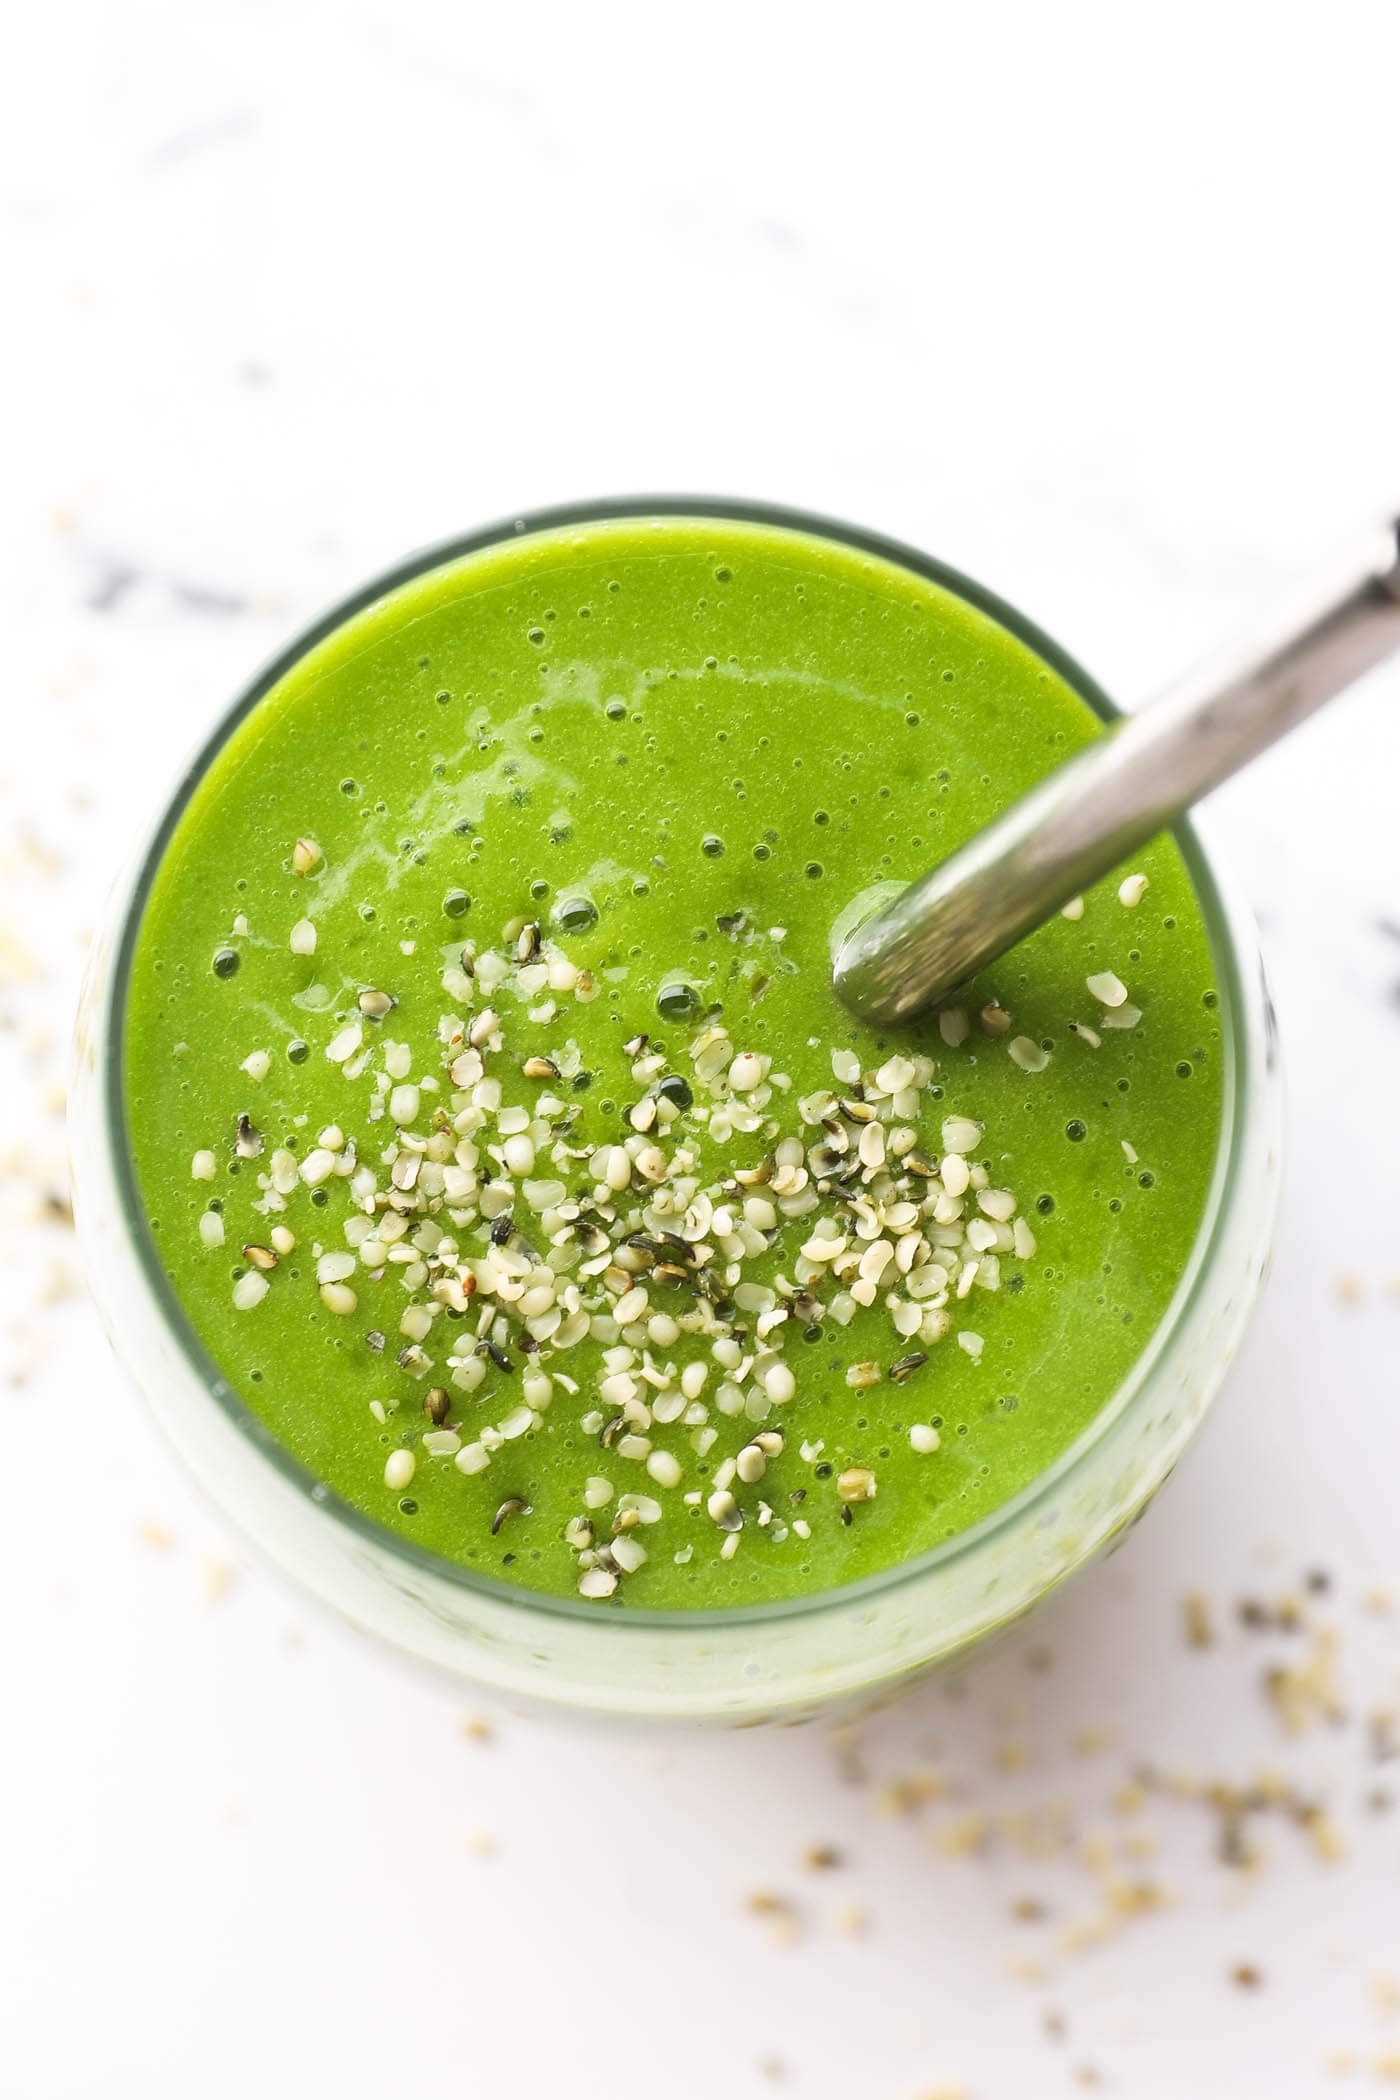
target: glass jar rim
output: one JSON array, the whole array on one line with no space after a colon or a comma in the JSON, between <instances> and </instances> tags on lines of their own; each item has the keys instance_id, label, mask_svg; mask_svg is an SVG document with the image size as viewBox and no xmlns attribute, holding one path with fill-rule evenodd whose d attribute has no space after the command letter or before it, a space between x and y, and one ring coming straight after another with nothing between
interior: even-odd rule
<instances>
[{"instance_id":1,"label":"glass jar rim","mask_svg":"<svg viewBox=\"0 0 1400 2100\"><path fill-rule=\"evenodd\" d=\"M191 797L237 726L301 659L356 616L417 577L492 547L574 526L655 518L711 520L769 526L850 547L923 577L987 615L1052 668L1107 725L1123 712L1082 666L1020 611L953 567L895 538L819 514L750 500L696 495L661 495L579 501L507 517L416 551L336 602L299 632L243 686L182 773L141 856L121 910L103 1029L103 1122L113 1176L141 1275L190 1372L231 1424L290 1487L371 1547L491 1604L618 1631L756 1627L858 1604L919 1580L978 1551L1055 1497L1130 1406L1190 1317L1227 1222L1245 1132L1253 1066L1263 1034L1262 991L1240 968L1240 942L1248 923L1223 890L1188 819L1170 827L1197 896L1216 968L1225 1068L1216 1156L1201 1220L1173 1296L1131 1367L1081 1433L1040 1473L976 1524L887 1569L809 1594L723 1608L636 1608L600 1614L595 1602L526 1589L482 1574L406 1539L330 1489L278 1439L218 1368L197 1334L160 1259L140 1198L126 1109L125 1054L127 995L135 947L152 884Z\"/></svg>"}]
</instances>

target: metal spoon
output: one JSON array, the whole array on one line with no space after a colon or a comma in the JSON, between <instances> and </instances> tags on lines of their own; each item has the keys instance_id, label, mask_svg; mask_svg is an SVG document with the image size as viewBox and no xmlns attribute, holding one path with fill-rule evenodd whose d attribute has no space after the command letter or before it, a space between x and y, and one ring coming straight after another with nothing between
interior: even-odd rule
<instances>
[{"instance_id":1,"label":"metal spoon","mask_svg":"<svg viewBox=\"0 0 1400 2100\"><path fill-rule=\"evenodd\" d=\"M847 1006L872 1024L907 1021L990 963L1238 769L1400 646L1400 522L1398 518L1370 537L1340 577L1311 597L1304 610L1176 686L1072 757L958 851L845 936L833 968L836 991Z\"/></svg>"}]
</instances>

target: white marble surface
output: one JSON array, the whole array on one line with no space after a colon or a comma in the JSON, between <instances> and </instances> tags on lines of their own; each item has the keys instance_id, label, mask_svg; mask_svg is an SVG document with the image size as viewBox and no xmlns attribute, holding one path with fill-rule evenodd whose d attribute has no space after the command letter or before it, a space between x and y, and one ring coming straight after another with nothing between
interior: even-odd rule
<instances>
[{"instance_id":1,"label":"white marble surface","mask_svg":"<svg viewBox=\"0 0 1400 2100\"><path fill-rule=\"evenodd\" d=\"M63 1046L87 933L143 813L238 680L304 616L409 545L527 504L646 485L764 494L853 516L926 544L1017 598L1128 699L1260 610L1348 522L1397 497L1394 104L1400 24L1384 5L805 9L419 5L59 0L10 24L0 142L4 440L0 798L0 1333L5 1464L0 1762L0 2094L12 2100L155 2100L575 2093L1007 2100L1100 2088L1129 2100L1287 2100L1399 2076L1400 1811L1365 1805L1392 1778L1372 1716L1400 1697L1400 1620L1364 1600L1400 1577L1399 939L1400 669L1381 674L1221 796L1210 817L1262 915L1291 1075L1292 1160L1274 1284L1226 1398L1166 1496L1122 1552L956 1688L932 1688L865 1732L870 1783L851 1782L825 1732L649 1741L502 1715L488 1744L461 1731L476 1702L343 1631L242 1556L184 1484L107 1355L43 1192L63 1188ZM1251 1819L1267 1858L1254 1874L1220 1862L1208 1809L1155 1791L1135 1817L1110 1799L1141 1763L1237 1786L1272 1767L1332 1820ZM1335 1627L1341 1717L1286 1738L1259 1682L1265 1665L1313 1655L1317 1628ZM1309 1567L1332 1575L1304 1633L1249 1633L1234 1603L1293 1590ZM1164 1899L1083 1948L1114 1872ZM920 1766L950 1787L902 1819L881 1812L878 1783ZM1206 1653L1183 1645L1181 1596L1208 1592L1222 1635ZM761 1889L794 1904L794 1943L744 1906ZM1028 1858L1027 1809L1073 1829ZM837 1870L802 1865L815 1840L841 1848Z\"/></svg>"}]
</instances>

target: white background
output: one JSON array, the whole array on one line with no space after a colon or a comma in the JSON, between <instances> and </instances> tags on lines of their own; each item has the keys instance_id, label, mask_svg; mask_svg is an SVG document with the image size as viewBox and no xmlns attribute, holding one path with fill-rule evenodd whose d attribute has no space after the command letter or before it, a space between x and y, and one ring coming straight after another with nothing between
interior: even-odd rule
<instances>
[{"instance_id":1,"label":"white background","mask_svg":"<svg viewBox=\"0 0 1400 2100\"><path fill-rule=\"evenodd\" d=\"M1098 2089L1133 2100L1230 2100L1370 2089L1400 2062L1389 1972L1400 1969L1400 1817L1364 1805L1391 1778L1367 1718L1400 1697L1400 1623L1367 1594L1400 1575L1395 1469L1400 1459L1400 941L1377 922L1400 917L1400 671L1383 673L1220 796L1208 818L1261 913L1291 1074L1291 1166L1274 1283L1228 1394L1168 1493L1122 1551L956 1687L934 1686L863 1732L868 1783L846 1779L827 1731L655 1740L500 1714L489 1744L462 1733L478 1702L352 1637L242 1556L159 1447L81 1295L71 1237L42 1208L63 1181L63 1047L84 949L109 879L177 763L253 665L323 603L414 544L529 504L648 486L762 495L844 514L924 544L1015 598L1129 701L1269 606L1354 521L1398 500L1396 114L1400 24L1389 6L730 6L56 3L11 18L0 92L3 460L0 464L0 1430L0 2094L11 2100L607 2094L811 2100L1018 2100ZM1259 1871L1222 1866L1205 1808L1156 1793L1134 1819L1110 1798L1145 1759L1167 1772L1243 1784L1268 1765L1328 1806L1342 1859L1279 1814L1258 1819ZM1339 1718L1285 1739L1258 1683L1266 1664L1312 1656L1315 1633L1250 1634L1233 1615L1242 1594L1274 1599L1316 1566L1333 1577L1309 1618L1336 1631ZM1116 1873L1152 1883L1164 1905L1072 1952ZM951 1789L903 1819L882 1813L879 1784L919 1766ZM1030 1859L1019 1811L1056 1802L1073 1837ZM1182 1642L1183 1592L1211 1595L1222 1638L1202 1654ZM794 1904L792 1945L745 1905L761 1889ZM813 1841L841 1847L841 1868L803 1866Z\"/></svg>"}]
</instances>

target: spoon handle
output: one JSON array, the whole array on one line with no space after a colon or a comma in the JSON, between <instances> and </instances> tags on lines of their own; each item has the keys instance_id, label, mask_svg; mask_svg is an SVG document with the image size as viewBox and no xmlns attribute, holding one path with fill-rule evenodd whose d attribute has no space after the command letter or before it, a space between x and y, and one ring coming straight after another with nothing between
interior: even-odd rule
<instances>
[{"instance_id":1,"label":"spoon handle","mask_svg":"<svg viewBox=\"0 0 1400 2100\"><path fill-rule=\"evenodd\" d=\"M904 1022L986 966L1172 821L1175 817L1400 646L1400 517L1369 538L1342 574L1288 618L1121 721L1061 766L949 858L848 934L835 959L835 987L844 1003L872 1024Z\"/></svg>"}]
</instances>

